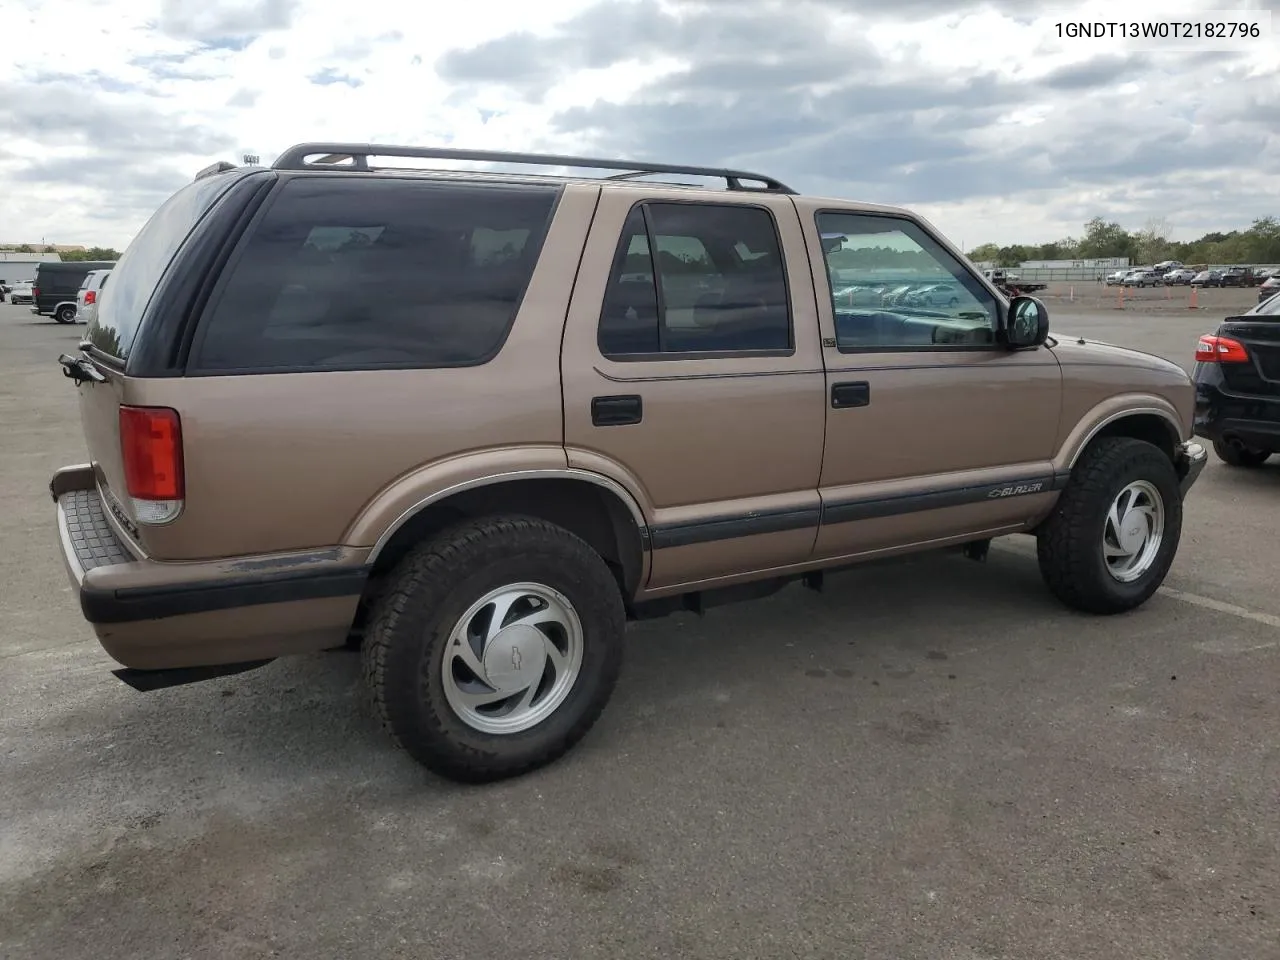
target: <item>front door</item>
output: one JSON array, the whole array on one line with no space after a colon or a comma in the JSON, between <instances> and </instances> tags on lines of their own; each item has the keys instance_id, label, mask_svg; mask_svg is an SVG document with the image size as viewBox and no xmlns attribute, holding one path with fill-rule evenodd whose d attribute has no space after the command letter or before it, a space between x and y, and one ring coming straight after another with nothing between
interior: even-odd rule
<instances>
[{"instance_id":1,"label":"front door","mask_svg":"<svg viewBox=\"0 0 1280 960\"><path fill-rule=\"evenodd\" d=\"M1061 408L1061 371L1047 346L1014 352L998 342L1003 303L926 223L901 215L835 209L800 200L800 219L809 239L824 340L827 434L820 487L824 520L815 551L821 557L849 556L1011 531L1047 505L1056 484L1051 465Z\"/></svg>"},{"instance_id":2,"label":"front door","mask_svg":"<svg viewBox=\"0 0 1280 960\"><path fill-rule=\"evenodd\" d=\"M640 187L602 191L571 303L564 336L562 368L566 447L570 465L610 476L634 492L651 526L650 590L712 582L718 578L802 562L811 555L820 515L817 487L823 451L824 385L817 318L797 214L787 196L728 194L712 203L654 198Z\"/></svg>"}]
</instances>

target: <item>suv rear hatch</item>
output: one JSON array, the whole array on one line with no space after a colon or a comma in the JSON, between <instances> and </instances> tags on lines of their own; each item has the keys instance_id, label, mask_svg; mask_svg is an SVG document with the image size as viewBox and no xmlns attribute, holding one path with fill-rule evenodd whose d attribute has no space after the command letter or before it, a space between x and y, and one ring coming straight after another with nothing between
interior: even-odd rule
<instances>
[{"instance_id":1,"label":"suv rear hatch","mask_svg":"<svg viewBox=\"0 0 1280 960\"><path fill-rule=\"evenodd\" d=\"M173 195L152 215L114 267L111 283L99 294L97 311L87 328L79 356L60 358L68 375L77 381L82 426L89 455L105 508L136 541L146 548L145 524L165 523L181 513L183 486L180 417L179 412L145 405L145 380L139 377L131 360L148 336L164 336L174 328L175 315L194 308L191 296L165 294L190 289L190 279L180 276L200 268L188 262L186 255L199 226L231 188L245 176L243 171L199 178Z\"/></svg>"}]
</instances>

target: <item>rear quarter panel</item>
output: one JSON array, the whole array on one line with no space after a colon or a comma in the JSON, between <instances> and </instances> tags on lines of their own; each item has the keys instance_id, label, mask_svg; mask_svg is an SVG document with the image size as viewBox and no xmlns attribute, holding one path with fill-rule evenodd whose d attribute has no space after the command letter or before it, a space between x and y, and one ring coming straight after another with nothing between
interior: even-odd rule
<instances>
[{"instance_id":1,"label":"rear quarter panel","mask_svg":"<svg viewBox=\"0 0 1280 960\"><path fill-rule=\"evenodd\" d=\"M207 559L347 544L368 547L414 503L471 478L510 469L564 467L559 355L568 292L572 288L597 193L593 190L567 190L561 198L536 269L503 348L493 360L474 367L206 376L131 381L124 391L130 402L174 407L182 418L187 492L183 515L170 526L143 528L143 547L154 557L175 560Z\"/></svg>"}]
</instances>

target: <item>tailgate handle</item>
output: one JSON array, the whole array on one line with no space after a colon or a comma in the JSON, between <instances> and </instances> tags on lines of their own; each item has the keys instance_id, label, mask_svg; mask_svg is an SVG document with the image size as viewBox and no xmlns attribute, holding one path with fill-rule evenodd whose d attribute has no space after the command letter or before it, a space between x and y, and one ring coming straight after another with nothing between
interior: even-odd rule
<instances>
[{"instance_id":1,"label":"tailgate handle","mask_svg":"<svg viewBox=\"0 0 1280 960\"><path fill-rule=\"evenodd\" d=\"M836 408L862 407L870 404L870 390L869 381L834 383L831 390L831 407Z\"/></svg>"},{"instance_id":2,"label":"tailgate handle","mask_svg":"<svg viewBox=\"0 0 1280 960\"><path fill-rule=\"evenodd\" d=\"M593 398L591 403L592 423L596 426L636 424L642 421L642 398L637 395L628 395L624 396L609 396Z\"/></svg>"}]
</instances>

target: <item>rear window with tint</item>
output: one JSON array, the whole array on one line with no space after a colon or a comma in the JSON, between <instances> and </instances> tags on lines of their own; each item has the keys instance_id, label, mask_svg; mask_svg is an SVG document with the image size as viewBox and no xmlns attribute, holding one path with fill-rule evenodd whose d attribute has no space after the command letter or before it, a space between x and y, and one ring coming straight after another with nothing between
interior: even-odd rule
<instances>
[{"instance_id":1,"label":"rear window with tint","mask_svg":"<svg viewBox=\"0 0 1280 960\"><path fill-rule=\"evenodd\" d=\"M235 178L218 176L196 181L182 188L159 207L135 237L111 271L117 277L110 294L100 299L98 312L86 331L86 338L98 349L111 356L126 359L149 301L175 255L193 228L218 197L234 182Z\"/></svg>"},{"instance_id":2,"label":"rear window with tint","mask_svg":"<svg viewBox=\"0 0 1280 960\"><path fill-rule=\"evenodd\" d=\"M1263 301L1250 312L1253 315L1267 316L1280 315L1280 292L1267 300Z\"/></svg>"},{"instance_id":3,"label":"rear window with tint","mask_svg":"<svg viewBox=\"0 0 1280 960\"><path fill-rule=\"evenodd\" d=\"M559 191L557 186L469 183L344 175L340 177L297 177L286 182L232 262L230 276L201 325L189 368L202 372L280 372L330 369L459 366L483 363L500 350L534 270Z\"/></svg>"}]
</instances>

